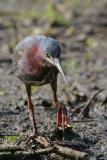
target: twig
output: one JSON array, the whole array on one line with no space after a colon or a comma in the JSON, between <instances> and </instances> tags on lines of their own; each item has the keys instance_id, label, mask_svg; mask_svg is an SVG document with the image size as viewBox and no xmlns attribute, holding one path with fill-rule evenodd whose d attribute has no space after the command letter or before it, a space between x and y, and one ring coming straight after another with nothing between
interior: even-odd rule
<instances>
[{"instance_id":1,"label":"twig","mask_svg":"<svg viewBox=\"0 0 107 160\"><path fill-rule=\"evenodd\" d=\"M86 119L84 120L74 120L71 122L75 123L79 123L84 122L82 123L87 122L91 122L96 120L92 119Z\"/></svg>"},{"instance_id":2,"label":"twig","mask_svg":"<svg viewBox=\"0 0 107 160\"><path fill-rule=\"evenodd\" d=\"M86 108L90 107L89 106L98 94L102 92L104 89L101 89L95 93L89 100L86 104L82 109L80 113L78 114L77 119L80 119L82 115L86 109Z\"/></svg>"},{"instance_id":3,"label":"twig","mask_svg":"<svg viewBox=\"0 0 107 160\"><path fill-rule=\"evenodd\" d=\"M12 63L12 58L0 58L0 63Z\"/></svg>"},{"instance_id":4,"label":"twig","mask_svg":"<svg viewBox=\"0 0 107 160\"><path fill-rule=\"evenodd\" d=\"M0 146L0 152L12 152L21 151L25 149L23 148L21 148L23 147L12 145L14 146Z\"/></svg>"},{"instance_id":5,"label":"twig","mask_svg":"<svg viewBox=\"0 0 107 160\"><path fill-rule=\"evenodd\" d=\"M85 103L81 105L72 109L71 111L73 114L80 111L80 109L84 107L86 103Z\"/></svg>"},{"instance_id":6,"label":"twig","mask_svg":"<svg viewBox=\"0 0 107 160\"><path fill-rule=\"evenodd\" d=\"M4 152L0 153L0 160L8 159L12 159L17 160L18 159L23 160L23 157L29 158L30 159L34 157L36 160L37 156L44 155L46 155L50 153L53 153L53 148L51 147L52 148L43 149L36 151L31 151L33 152L28 151L14 152L13 154L10 152Z\"/></svg>"},{"instance_id":7,"label":"twig","mask_svg":"<svg viewBox=\"0 0 107 160\"><path fill-rule=\"evenodd\" d=\"M59 145L55 144L56 149L56 153L60 154L60 155L72 158L75 158L79 160L87 160L88 158L88 154L87 153L78 151L67 147L63 147Z\"/></svg>"},{"instance_id":8,"label":"twig","mask_svg":"<svg viewBox=\"0 0 107 160\"><path fill-rule=\"evenodd\" d=\"M38 155L46 155L51 153L55 153L61 155L65 157L75 158L79 160L87 160L88 158L88 154L84 152L78 151L74 149L66 147L61 146L57 144L53 143L53 145L54 146L43 149L30 151L29 151L24 148L20 146L12 146L8 147L10 146L2 147L1 145L0 150L0 152L3 154L0 154L0 160L2 157L2 160L5 156L8 160L8 158L13 158L14 156L14 160L16 156L16 159L19 155L21 157L25 156L30 157L34 157ZM15 154L10 154L9 152L13 153Z\"/></svg>"}]
</instances>

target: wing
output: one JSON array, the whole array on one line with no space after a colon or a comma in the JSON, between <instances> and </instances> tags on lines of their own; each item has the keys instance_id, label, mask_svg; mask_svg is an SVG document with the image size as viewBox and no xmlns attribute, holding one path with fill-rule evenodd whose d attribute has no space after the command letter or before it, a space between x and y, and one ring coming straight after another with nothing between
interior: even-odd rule
<instances>
[{"instance_id":1,"label":"wing","mask_svg":"<svg viewBox=\"0 0 107 160\"><path fill-rule=\"evenodd\" d=\"M48 68L49 67L45 66L43 54L43 48L41 46L41 37L44 38L41 36L31 36L33 37L28 37L24 39L16 46L13 57L13 66L16 76L20 78L21 80L26 81L42 81L48 72L47 73Z\"/></svg>"}]
</instances>

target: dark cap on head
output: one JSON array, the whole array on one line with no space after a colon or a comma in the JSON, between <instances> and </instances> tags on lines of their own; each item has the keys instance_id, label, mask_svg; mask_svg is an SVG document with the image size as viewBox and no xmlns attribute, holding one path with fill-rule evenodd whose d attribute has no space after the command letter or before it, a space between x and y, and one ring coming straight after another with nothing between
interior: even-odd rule
<instances>
[{"instance_id":1,"label":"dark cap on head","mask_svg":"<svg viewBox=\"0 0 107 160\"><path fill-rule=\"evenodd\" d=\"M43 47L46 52L52 57L55 58L53 57L57 58L60 58L61 48L57 40L56 40L52 38L45 38L47 39L43 40Z\"/></svg>"}]
</instances>

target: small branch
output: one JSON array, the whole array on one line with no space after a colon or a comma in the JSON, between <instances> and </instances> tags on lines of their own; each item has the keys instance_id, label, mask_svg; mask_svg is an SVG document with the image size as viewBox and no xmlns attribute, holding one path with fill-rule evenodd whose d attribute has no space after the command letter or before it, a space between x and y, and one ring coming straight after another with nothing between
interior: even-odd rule
<instances>
[{"instance_id":1,"label":"small branch","mask_svg":"<svg viewBox=\"0 0 107 160\"><path fill-rule=\"evenodd\" d=\"M84 107L86 103L83 104L72 109L71 111L73 114L80 111L82 107L83 108Z\"/></svg>"},{"instance_id":2,"label":"small branch","mask_svg":"<svg viewBox=\"0 0 107 160\"><path fill-rule=\"evenodd\" d=\"M82 123L89 122L96 121L93 119L86 119L84 120L74 120L71 122L76 123L81 123L84 122Z\"/></svg>"},{"instance_id":3,"label":"small branch","mask_svg":"<svg viewBox=\"0 0 107 160\"><path fill-rule=\"evenodd\" d=\"M44 149L36 150L28 151L27 149L20 146L9 146L11 147L7 146L6 147L2 146L0 148L0 152L3 154L0 154L0 159L3 159L5 156L7 159L15 157L14 158L14 160L16 156L16 159L19 155L21 157L25 156L30 157L34 157L40 155L46 155L51 153L55 153L60 155L66 157L74 158L80 160L87 160L88 158L88 154L84 152L81 152L71 148L61 146L55 143L54 142L52 147L49 147ZM10 152L14 154L12 154L8 153Z\"/></svg>"},{"instance_id":4,"label":"small branch","mask_svg":"<svg viewBox=\"0 0 107 160\"><path fill-rule=\"evenodd\" d=\"M2 58L4 57L0 58L0 63L12 63L12 58Z\"/></svg>"},{"instance_id":5,"label":"small branch","mask_svg":"<svg viewBox=\"0 0 107 160\"><path fill-rule=\"evenodd\" d=\"M12 154L11 152L4 152L0 153L0 160L8 159L12 159L17 160L17 159L24 160L27 158L28 159L29 157L29 159L33 158L37 159L37 156L51 154L49 153L53 153L53 148L46 148L48 149L43 149L36 151L33 152L32 150L32 152L28 151L26 151L16 152Z\"/></svg>"},{"instance_id":6,"label":"small branch","mask_svg":"<svg viewBox=\"0 0 107 160\"><path fill-rule=\"evenodd\" d=\"M55 144L56 149L56 153L60 154L60 155L72 158L75 158L79 160L87 160L88 158L88 154L87 153L78 151L67 147L63 147L59 145Z\"/></svg>"},{"instance_id":7,"label":"small branch","mask_svg":"<svg viewBox=\"0 0 107 160\"><path fill-rule=\"evenodd\" d=\"M0 152L12 152L21 151L25 149L19 146L0 146Z\"/></svg>"},{"instance_id":8,"label":"small branch","mask_svg":"<svg viewBox=\"0 0 107 160\"><path fill-rule=\"evenodd\" d=\"M86 109L86 108L90 107L89 106L98 94L102 92L104 89L101 89L95 93L89 100L86 104L82 109L78 116L77 115L77 119L80 119L82 115Z\"/></svg>"}]
</instances>

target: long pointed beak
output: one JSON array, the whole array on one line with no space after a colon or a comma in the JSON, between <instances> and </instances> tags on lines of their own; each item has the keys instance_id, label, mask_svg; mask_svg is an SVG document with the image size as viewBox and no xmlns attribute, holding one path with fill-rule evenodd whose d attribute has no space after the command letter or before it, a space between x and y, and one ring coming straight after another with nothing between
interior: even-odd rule
<instances>
[{"instance_id":1,"label":"long pointed beak","mask_svg":"<svg viewBox=\"0 0 107 160\"><path fill-rule=\"evenodd\" d=\"M63 70L62 67L60 60L57 58L53 58L49 59L51 58L46 58L49 62L56 66L59 71L62 75L67 86L67 80Z\"/></svg>"},{"instance_id":2,"label":"long pointed beak","mask_svg":"<svg viewBox=\"0 0 107 160\"><path fill-rule=\"evenodd\" d=\"M67 86L67 80L63 70L62 67L60 60L56 58L53 59L55 65L62 75Z\"/></svg>"}]
</instances>

